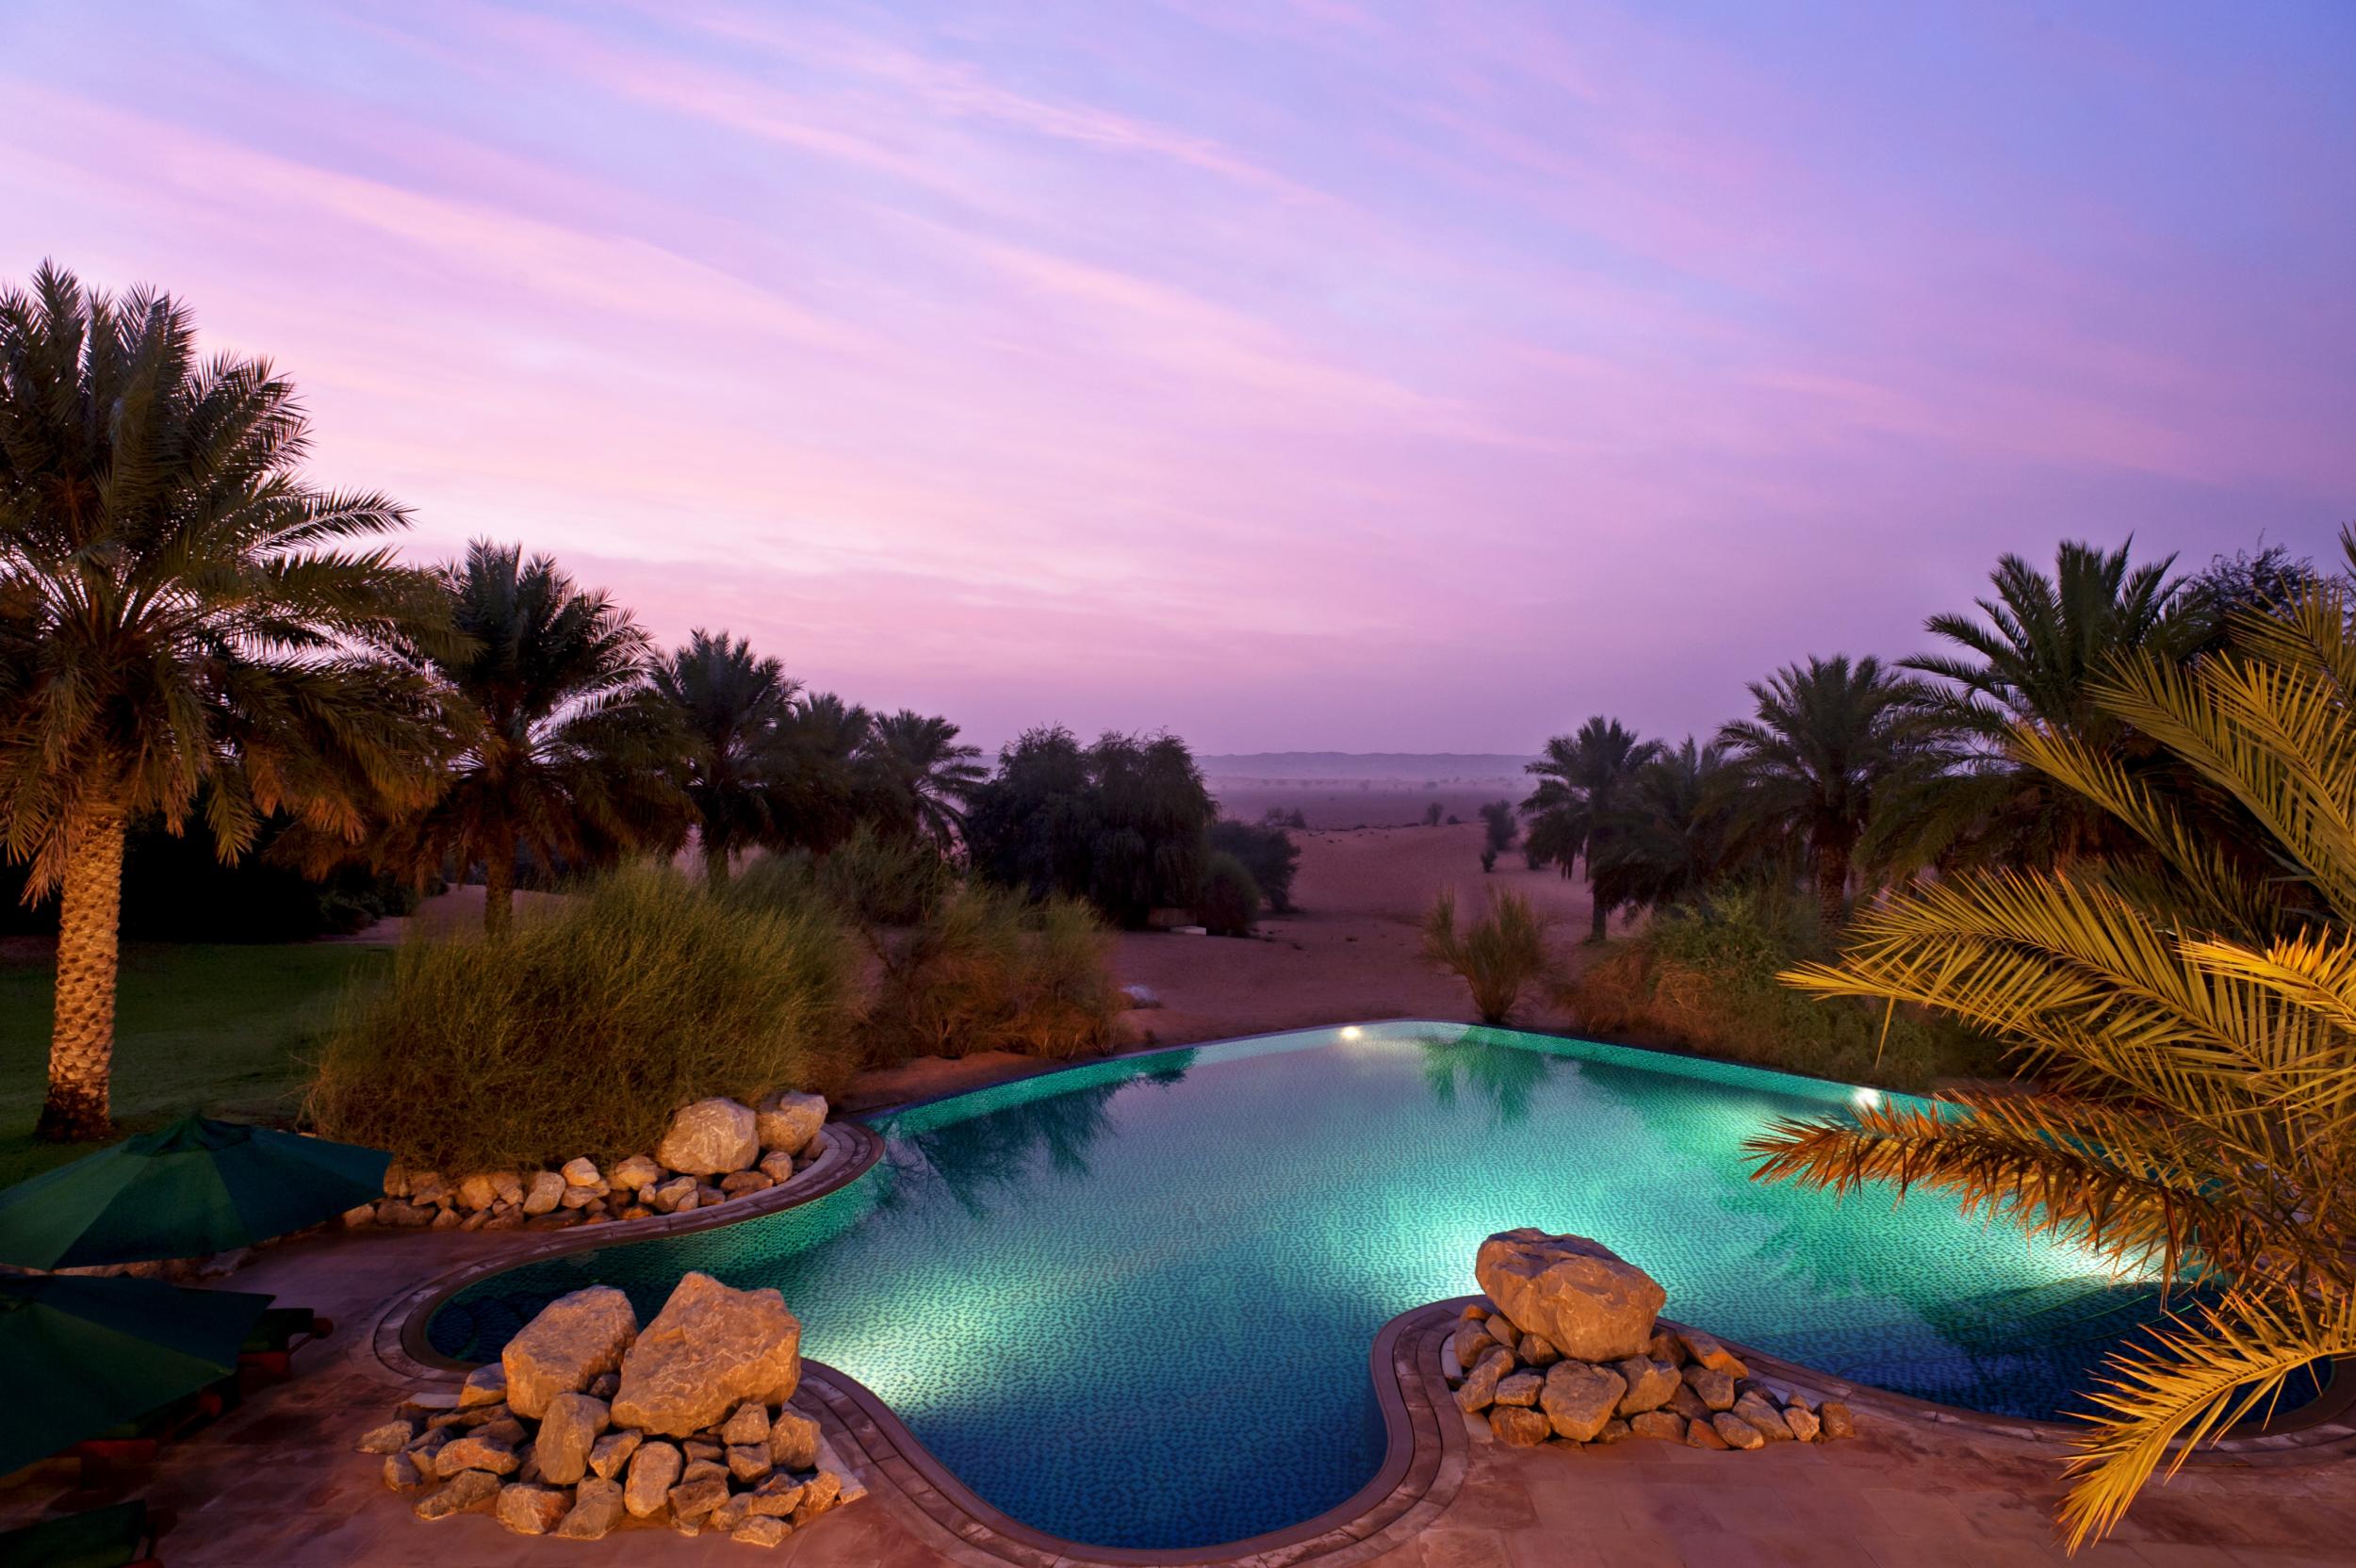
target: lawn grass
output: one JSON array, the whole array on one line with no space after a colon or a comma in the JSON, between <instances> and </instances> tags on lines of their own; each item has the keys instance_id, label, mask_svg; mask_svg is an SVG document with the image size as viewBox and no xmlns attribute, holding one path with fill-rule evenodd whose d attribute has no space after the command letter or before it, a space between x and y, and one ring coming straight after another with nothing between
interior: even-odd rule
<instances>
[{"instance_id":1,"label":"lawn grass","mask_svg":"<svg viewBox=\"0 0 2356 1568\"><path fill-rule=\"evenodd\" d=\"M390 969L391 948L362 944L303 943L282 945L125 944L118 1004L112 1097L115 1117L130 1131L146 1131L190 1110L254 1119L288 1116L298 1102L322 1034L348 983L374 984ZM31 1134L44 1095L54 974L46 961L0 966L0 1184L13 1183L87 1152L84 1148L39 1143Z\"/></svg>"}]
</instances>

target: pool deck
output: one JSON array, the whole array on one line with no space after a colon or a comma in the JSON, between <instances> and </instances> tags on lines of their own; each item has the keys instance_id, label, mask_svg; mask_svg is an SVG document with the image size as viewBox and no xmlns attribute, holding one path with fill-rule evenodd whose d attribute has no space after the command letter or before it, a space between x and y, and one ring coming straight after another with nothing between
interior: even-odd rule
<instances>
[{"instance_id":1,"label":"pool deck","mask_svg":"<svg viewBox=\"0 0 2356 1568\"><path fill-rule=\"evenodd\" d=\"M2073 1561L2102 1568L2314 1568L2348 1562L2356 1530L2356 1464L2347 1453L2312 1450L2190 1467L2170 1485L2149 1492L2113 1539L2068 1560L2053 1543L2050 1510L2060 1490L2054 1447L1987 1429L1859 1412L1860 1440L1833 1446L1777 1445L1753 1454L1709 1453L1642 1441L1604 1448L1510 1450L1492 1443L1484 1427L1440 1404L1427 1413L1456 1427L1419 1499L1374 1533L1320 1560L1407 1568L1742 1568L1750 1564L1986 1568ZM338 1333L298 1353L294 1377L140 1470L87 1492L72 1491L70 1467L35 1466L0 1490L0 1524L136 1495L179 1515L160 1552L172 1568L364 1565L386 1568L790 1562L805 1568L1002 1568L1011 1560L1050 1568L1057 1559L1008 1552L943 1525L940 1495L813 1373L799 1402L821 1416L839 1450L863 1470L871 1494L765 1555L725 1539L632 1527L597 1544L522 1540L481 1513L426 1525L377 1480L379 1462L350 1447L410 1385L378 1352L373 1327L415 1296L422 1280L515 1252L517 1237L455 1232L330 1235L270 1249L235 1281L335 1316ZM1314 1543L1243 1559L1253 1568L1281 1568L1313 1560ZM1437 1381L1436 1337L1403 1339L1401 1353Z\"/></svg>"}]
</instances>

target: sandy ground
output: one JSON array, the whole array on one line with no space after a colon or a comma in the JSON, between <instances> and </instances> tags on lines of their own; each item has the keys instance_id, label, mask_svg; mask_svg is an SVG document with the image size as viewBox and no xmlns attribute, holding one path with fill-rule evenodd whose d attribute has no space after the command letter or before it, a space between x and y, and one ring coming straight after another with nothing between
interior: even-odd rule
<instances>
[{"instance_id":1,"label":"sandy ground","mask_svg":"<svg viewBox=\"0 0 2356 1568\"><path fill-rule=\"evenodd\" d=\"M1551 921L1566 963L1576 963L1591 909L1583 882L1567 880L1552 870L1532 873L1510 851L1487 875L1479 867L1483 828L1477 824L1295 833L1302 852L1292 915L1267 917L1253 939L1128 932L1115 939L1114 968L1120 982L1148 986L1165 1005L1123 1015L1136 1045L1181 1044L1347 1021L1405 1017L1473 1021L1463 983L1425 963L1420 954L1419 923L1440 888L1455 888L1462 920L1494 889L1522 891ZM865 1107L941 1094L1048 1066L1001 1052L951 1060L926 1058L862 1078L848 1103ZM1515 1021L1543 1028L1563 1021L1541 1004Z\"/></svg>"}]
</instances>

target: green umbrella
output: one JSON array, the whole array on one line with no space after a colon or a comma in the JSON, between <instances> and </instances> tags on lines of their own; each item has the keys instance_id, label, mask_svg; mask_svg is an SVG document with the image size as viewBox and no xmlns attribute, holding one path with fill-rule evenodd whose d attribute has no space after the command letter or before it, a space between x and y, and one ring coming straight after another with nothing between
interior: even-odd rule
<instances>
[{"instance_id":1,"label":"green umbrella","mask_svg":"<svg viewBox=\"0 0 2356 1568\"><path fill-rule=\"evenodd\" d=\"M49 1269L197 1255L226 1250L312 1225L382 1195L383 1176L391 1157L384 1152L190 1116L0 1191L0 1262L29 1268Z\"/></svg>"},{"instance_id":2,"label":"green umbrella","mask_svg":"<svg viewBox=\"0 0 2356 1568\"><path fill-rule=\"evenodd\" d=\"M240 1344L271 1298L265 1295L182 1289L158 1282L126 1278L0 1277L0 1388L8 1389L8 1419L0 1423L0 1473L6 1473L234 1376Z\"/></svg>"}]
</instances>

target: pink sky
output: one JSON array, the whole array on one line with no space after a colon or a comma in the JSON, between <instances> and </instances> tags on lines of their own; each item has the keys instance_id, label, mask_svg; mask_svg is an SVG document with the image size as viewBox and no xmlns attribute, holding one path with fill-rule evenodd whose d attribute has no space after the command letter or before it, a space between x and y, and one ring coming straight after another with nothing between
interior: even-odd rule
<instances>
[{"instance_id":1,"label":"pink sky","mask_svg":"<svg viewBox=\"0 0 2356 1568\"><path fill-rule=\"evenodd\" d=\"M315 416L319 478L386 488L416 507L420 557L483 534L545 549L634 605L659 637L726 626L855 701L946 712L991 746L1031 723L1175 730L1203 749L1520 749L1603 710L1659 734L1711 726L1742 706L1742 683L1806 653L1916 651L1924 614L1968 604L2000 549L2047 556L2064 534L2206 559L2267 539L2318 553L2356 513L2356 10L2331 0L2224 10L2140 5L1444 5L1256 0L873 7L712 0L601 5L11 3L0 10L0 270L19 281L47 256L106 286L154 281L190 302L212 345L267 353L298 381Z\"/></svg>"}]
</instances>

